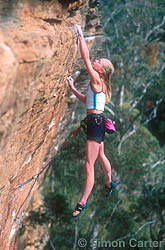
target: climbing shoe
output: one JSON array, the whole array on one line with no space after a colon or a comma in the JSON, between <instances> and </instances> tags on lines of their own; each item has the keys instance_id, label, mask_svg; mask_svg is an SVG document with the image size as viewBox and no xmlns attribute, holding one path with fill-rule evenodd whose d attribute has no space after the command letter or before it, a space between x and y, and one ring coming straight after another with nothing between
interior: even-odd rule
<instances>
[{"instance_id":1,"label":"climbing shoe","mask_svg":"<svg viewBox=\"0 0 165 250\"><path fill-rule=\"evenodd\" d=\"M116 183L112 181L110 184L112 186L108 187L109 186L105 185L105 189L106 197L109 197L111 194L114 188L116 188L117 184Z\"/></svg>"},{"instance_id":2,"label":"climbing shoe","mask_svg":"<svg viewBox=\"0 0 165 250\"><path fill-rule=\"evenodd\" d=\"M79 203L78 202L75 208L75 210L72 215L73 218L79 217L85 210L86 209L88 208L88 203L84 204L86 205L82 205Z\"/></svg>"}]
</instances>

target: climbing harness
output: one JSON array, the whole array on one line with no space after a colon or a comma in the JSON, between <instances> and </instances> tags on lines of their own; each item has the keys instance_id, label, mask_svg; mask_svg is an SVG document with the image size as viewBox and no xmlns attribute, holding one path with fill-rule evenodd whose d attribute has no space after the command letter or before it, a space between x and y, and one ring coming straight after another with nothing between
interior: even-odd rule
<instances>
[{"instance_id":1,"label":"climbing harness","mask_svg":"<svg viewBox=\"0 0 165 250\"><path fill-rule=\"evenodd\" d=\"M18 216L22 208L26 202L32 191L37 181L42 173L51 166L51 164L55 159L58 154L63 150L74 137L79 134L81 129L81 124L72 134L68 141L64 144L62 148L56 152L56 153L50 160L40 171L40 172L34 175L29 179L21 184L19 184L16 188L16 190L21 188L25 185L33 180L34 180L34 181L27 195L17 212L15 217L14 222L18 224L19 226L22 225L22 222L21 223L20 225L20 220L22 221L20 217L19 219Z\"/></svg>"},{"instance_id":2,"label":"climbing harness","mask_svg":"<svg viewBox=\"0 0 165 250\"><path fill-rule=\"evenodd\" d=\"M97 116L99 117L95 118L95 121L97 125L100 125L103 121L104 119L105 128L105 132L109 134L112 134L116 132L115 123L115 121L113 121L110 119L103 116ZM81 124L81 126L86 134L87 132L87 123L88 117L86 117L86 118L82 120L80 124Z\"/></svg>"},{"instance_id":3,"label":"climbing harness","mask_svg":"<svg viewBox=\"0 0 165 250\"><path fill-rule=\"evenodd\" d=\"M34 180L34 181L27 195L17 212L15 217L14 222L20 225L18 216L21 210L26 202L32 191L37 181L40 177L40 176L44 171L50 167L52 162L54 161L56 157L69 143L74 137L80 133L81 128L83 128L84 132L87 133L87 119L88 119L87 117L80 122L80 126L74 131L68 141L65 143L64 144L61 149L56 152L55 154L48 162L43 168L41 168L40 172L32 176L31 178L24 182L20 184L16 187L16 191L17 190L21 188L28 183ZM102 119L107 119L107 131L109 128L109 132L107 133L113 133L116 131L114 127L114 125L112 121L106 118L102 118L98 123L102 122Z\"/></svg>"}]
</instances>

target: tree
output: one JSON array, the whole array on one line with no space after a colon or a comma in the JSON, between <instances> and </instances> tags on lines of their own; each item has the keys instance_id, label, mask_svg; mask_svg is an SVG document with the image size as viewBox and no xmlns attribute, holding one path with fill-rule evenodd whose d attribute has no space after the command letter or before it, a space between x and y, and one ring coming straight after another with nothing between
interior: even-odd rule
<instances>
[{"instance_id":1,"label":"tree","mask_svg":"<svg viewBox=\"0 0 165 250\"><path fill-rule=\"evenodd\" d=\"M119 185L108 200L104 195L104 177L99 165L95 165L95 185L92 194L89 199L89 207L79 220L73 221L70 216L73 209L82 192L85 177L83 168L85 152L85 135L82 131L55 160L51 175L47 177L44 186L45 203L44 208L45 213L50 214L49 221L50 239L45 249L82 249L79 245L79 238L86 238L88 245L83 249L101 249L101 243L119 242L123 240L125 244L125 250L130 250L129 242L132 238L143 241L162 241L165 227L164 201L165 175L164 165L165 161L164 150L155 136L149 131L151 121L157 120L159 110L163 110L164 104L162 93L164 91L163 84L164 67L163 63L164 37L164 1L158 0L135 1L135 0L116 1L102 0L100 6L105 34L105 41L103 45L108 57L113 63L116 69L112 79L112 101L106 107L105 115L110 117L116 121L117 134L105 136L105 142L106 154L110 160L113 171L113 178ZM146 248L137 245L134 249L146 250ZM78 119L76 119L73 129L77 126ZM79 112L82 106L78 106ZM155 249L153 246L148 249ZM112 245L110 249L115 249Z\"/></svg>"},{"instance_id":2,"label":"tree","mask_svg":"<svg viewBox=\"0 0 165 250\"><path fill-rule=\"evenodd\" d=\"M137 119L141 113L144 124L152 124L151 121L157 118L157 113L158 109L163 109L165 101L165 85L163 80L164 68L163 57L164 59L164 35L165 33L163 27L165 26L164 5L165 1L122 1L118 0L116 1L101 1L100 6L101 11L103 14L103 25L106 36L106 40L104 45L108 56L115 65L116 73L114 76L115 85L113 89L113 101L116 106L116 115L118 112L117 107L121 108L125 99L130 105L128 111L128 115L131 115L137 107L140 112L137 116ZM158 130L161 126L161 136L165 131L163 130L164 120L157 119L163 125L158 126ZM120 121L118 116L118 120L120 127L124 121ZM129 130L124 133L129 134L130 126ZM160 130L154 134L160 134Z\"/></svg>"}]
</instances>

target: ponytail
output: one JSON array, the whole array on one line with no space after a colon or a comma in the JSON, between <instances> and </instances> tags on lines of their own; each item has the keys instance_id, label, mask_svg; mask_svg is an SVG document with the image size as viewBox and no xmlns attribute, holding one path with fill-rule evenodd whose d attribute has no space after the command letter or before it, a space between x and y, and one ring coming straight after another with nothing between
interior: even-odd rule
<instances>
[{"instance_id":1,"label":"ponytail","mask_svg":"<svg viewBox=\"0 0 165 250\"><path fill-rule=\"evenodd\" d=\"M106 88L106 103L108 103L110 101L112 92L111 87L111 75L112 75L114 71L114 67L112 63L107 59L105 59L105 63L103 67L104 71L104 72L103 76Z\"/></svg>"}]
</instances>

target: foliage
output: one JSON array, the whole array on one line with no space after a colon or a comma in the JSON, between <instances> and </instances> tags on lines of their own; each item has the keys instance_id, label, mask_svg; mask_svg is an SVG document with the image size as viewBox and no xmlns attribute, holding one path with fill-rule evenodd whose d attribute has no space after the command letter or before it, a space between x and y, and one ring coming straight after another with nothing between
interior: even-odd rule
<instances>
[{"instance_id":1,"label":"foliage","mask_svg":"<svg viewBox=\"0 0 165 250\"><path fill-rule=\"evenodd\" d=\"M106 249L98 245L104 241L117 242L124 241L126 250L130 250L129 240L133 238L139 241L162 241L165 233L165 189L164 148L160 145L159 138L163 146L164 120L164 75L163 61L164 41L163 19L164 13L164 0L158 0L117 0L113 1L101 0L99 8L102 15L103 26L105 33L105 42L103 46L109 59L111 59L116 69L112 79L112 101L108 104L105 114L116 121L117 134L105 136L105 152L111 163L113 179L119 184L109 199L105 198L104 189L104 175L98 163L95 166L95 185L88 201L89 207L83 215L77 220L73 220L71 216L73 210L82 193L85 179L84 170L85 145L86 137L83 130L54 161L51 174L46 179L44 185L44 206L41 213L33 212L34 224L45 223L45 217L49 226L50 240L44 249ZM73 128L73 131L83 117L82 107L80 104ZM77 242L81 238L87 239L87 247L81 248ZM159 246L155 248L151 246L137 246L133 249L161 249ZM92 9L96 1L90 1ZM99 243L92 246L91 242ZM117 249L111 245L110 249Z\"/></svg>"},{"instance_id":2,"label":"foliage","mask_svg":"<svg viewBox=\"0 0 165 250\"><path fill-rule=\"evenodd\" d=\"M115 67L116 72L113 77L112 85L113 93L113 101L116 106L115 108L116 116L118 113L118 104L120 107L125 99L129 105L128 114L131 115L135 108L138 108L141 114L141 118L160 140L163 145L165 141L164 117L160 116L160 112L158 114L158 110L162 111L161 113L165 113L164 106L165 101L164 64L164 51L165 33L163 28L165 25L164 11L165 1L161 0L145 1L142 0L138 1L124 1L120 0L114 1L102 1L100 3L100 8L103 15L103 25L105 33L105 42L103 46L105 47L108 56L112 61ZM120 113L116 118L121 126ZM122 101L121 97L121 93L124 88L124 97ZM154 124L158 125L158 129L155 129ZM115 84L113 88L113 83Z\"/></svg>"}]
</instances>

